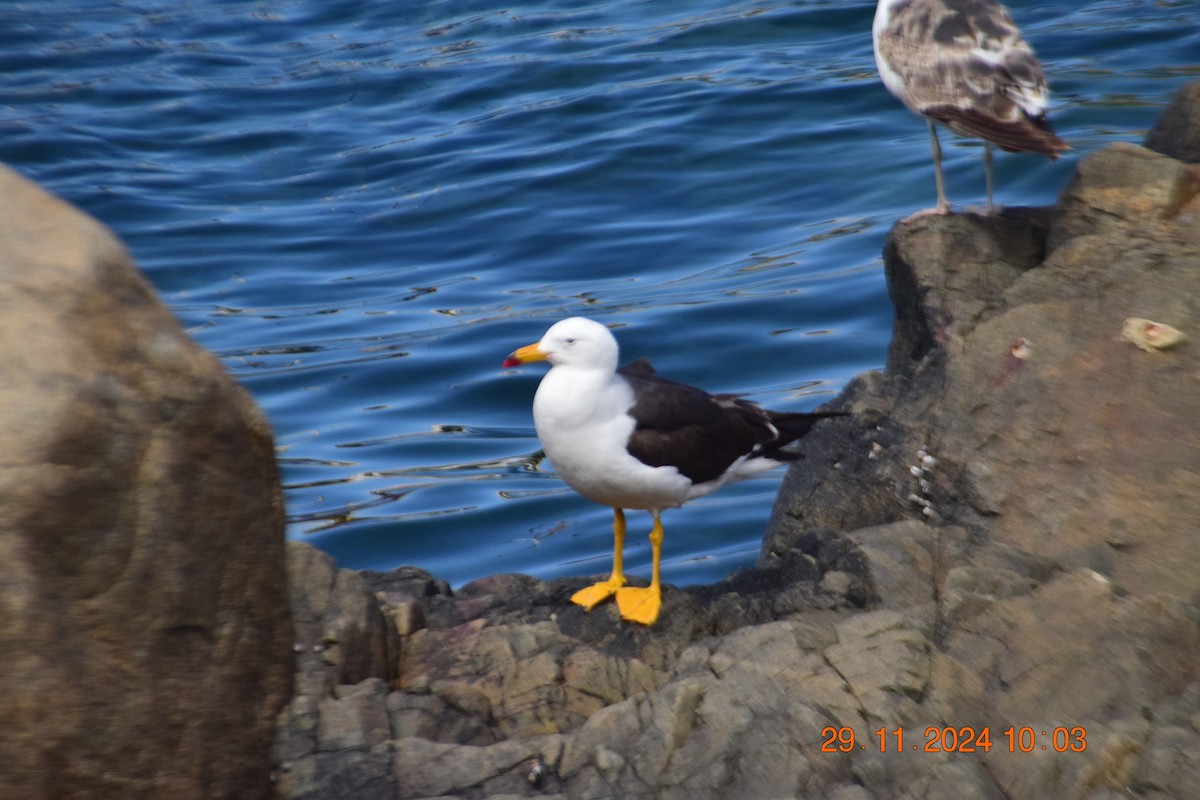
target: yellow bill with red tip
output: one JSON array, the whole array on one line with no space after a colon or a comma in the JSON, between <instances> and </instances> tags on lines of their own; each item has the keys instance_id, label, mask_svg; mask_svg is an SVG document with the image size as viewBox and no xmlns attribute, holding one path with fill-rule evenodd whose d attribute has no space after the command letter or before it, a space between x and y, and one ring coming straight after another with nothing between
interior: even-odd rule
<instances>
[{"instance_id":1,"label":"yellow bill with red tip","mask_svg":"<svg viewBox=\"0 0 1200 800\"><path fill-rule=\"evenodd\" d=\"M539 349L539 343L534 343L520 348L509 355L503 362L503 367L508 368L518 366L522 364L539 361L546 361L547 355Z\"/></svg>"}]
</instances>

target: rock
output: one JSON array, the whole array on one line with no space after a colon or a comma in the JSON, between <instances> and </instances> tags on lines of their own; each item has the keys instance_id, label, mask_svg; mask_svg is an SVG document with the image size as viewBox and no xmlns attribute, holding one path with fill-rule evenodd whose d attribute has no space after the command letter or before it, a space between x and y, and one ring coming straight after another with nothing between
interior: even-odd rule
<instances>
[{"instance_id":1,"label":"rock","mask_svg":"<svg viewBox=\"0 0 1200 800\"><path fill-rule=\"evenodd\" d=\"M574 797L636 796L677 797L796 797L804 786L824 789L850 777L845 760L818 754L821 728L833 721L825 707L850 709L856 705L824 658L821 649L832 643L830 631L791 621L742 628L719 639L699 643L682 656L678 669L664 687L651 695L636 696L594 714L583 727L568 737L556 774Z\"/></svg>"},{"instance_id":2,"label":"rock","mask_svg":"<svg viewBox=\"0 0 1200 800\"><path fill-rule=\"evenodd\" d=\"M800 468L788 474L767 536L800 536L816 525L839 529L891 523L921 515L942 527L949 523L988 533L988 541L1059 561L1064 568L1086 567L1105 573L1128 591L1165 591L1187 598L1197 591L1200 551L1187 536L1200 509L1195 377L1200 373L1200 352L1188 343L1150 354L1120 341L1121 322L1133 313L1194 330L1199 318L1194 290L1200 198L1168 213L1177 184L1191 178L1179 163L1132 146L1115 146L1086 158L1046 233L1047 255L1040 267L1029 269L1025 259L1038 248L1021 245L1015 269L979 264L978 269L1013 279L984 309L976 296L922 290L911 296L917 307L899 311L888 377L852 387L849 406L879 420L872 431L855 433L856 455L828 428L805 439L809 449L840 448L843 480L836 486ZM954 218L926 218L894 231L886 267L909 276L892 283L929 285L918 271L959 270L965 257L956 237L969 235L963 223ZM1009 231L1013 220L980 218L974 224ZM936 459L932 469L917 463L925 449ZM912 329L928 344L901 339Z\"/></svg>"},{"instance_id":3,"label":"rock","mask_svg":"<svg viewBox=\"0 0 1200 800\"><path fill-rule=\"evenodd\" d=\"M280 796L301 798L354 797L366 800L389 800L397 796L396 780L393 775L393 733L386 703L387 685L379 678L369 678L355 685L340 685L324 696L298 695L280 716L280 736L277 742L277 785Z\"/></svg>"},{"instance_id":4,"label":"rock","mask_svg":"<svg viewBox=\"0 0 1200 800\"><path fill-rule=\"evenodd\" d=\"M295 627L293 640L297 659L297 673L301 680L300 694L318 696L329 694L339 685L354 684L372 676L390 685L398 675L399 631L396 624L382 612L380 599L370 590L364 577L352 571L337 569L332 558L305 543L288 542L288 567L291 605Z\"/></svg>"},{"instance_id":5,"label":"rock","mask_svg":"<svg viewBox=\"0 0 1200 800\"><path fill-rule=\"evenodd\" d=\"M361 575L334 568L332 561L303 544L290 544L298 658L297 695L280 718L276 752L281 796L297 798L349 797L350 787L367 786L381 796L416 797L442 793L470 797L537 790L540 795L567 784L560 771L565 736L628 699L654 693L668 679L687 646L715 631L812 610L848 606L848 590L864 591L863 563L855 560L853 545L832 532L816 533L774 557L770 567L737 575L718 585L668 591L665 623L650 629L626 625L609 606L589 614L566 601L588 578L543 582L525 576L501 575L475 582L455 592L425 573L410 569ZM346 669L344 655L393 652L386 639L400 628L375 624L376 614L423 620L399 638L398 674L369 677ZM623 746L596 751L599 774L614 776L641 767ZM837 675L826 666L820 684L840 698ZM592 779L586 770L569 787L573 794ZM831 631L816 637L823 646L834 641ZM378 738L388 719L388 741ZM839 575L822 589L824 575ZM387 659L367 661L386 668Z\"/></svg>"},{"instance_id":6,"label":"rock","mask_svg":"<svg viewBox=\"0 0 1200 800\"><path fill-rule=\"evenodd\" d=\"M1194 164L1200 161L1200 82L1192 82L1177 91L1168 107L1152 128L1145 141L1146 147L1181 162Z\"/></svg>"},{"instance_id":7,"label":"rock","mask_svg":"<svg viewBox=\"0 0 1200 800\"><path fill-rule=\"evenodd\" d=\"M397 742L394 764L395 772L402 777L399 797L458 797L469 796L492 797L511 793L517 796L526 796L533 787L527 777L532 763L538 759L538 750L513 740L485 747L435 743L419 739L405 739Z\"/></svg>"},{"instance_id":8,"label":"rock","mask_svg":"<svg viewBox=\"0 0 1200 800\"><path fill-rule=\"evenodd\" d=\"M104 226L6 168L0 168L0 299L5 346L0 354L0 421L5 465L0 477L0 677L0 711L7 731L0 739L0 796L50 800L91 797L270 798L270 750L276 713L291 693L293 669L283 550L283 511L271 434L261 413L214 359L191 342L136 269L124 249Z\"/></svg>"},{"instance_id":9,"label":"rock","mask_svg":"<svg viewBox=\"0 0 1200 800\"><path fill-rule=\"evenodd\" d=\"M1049 251L1059 251L1065 243L1075 245L1058 253L1083 270L1084 275L1102 274L1116 264L1110 251L1102 253L1099 267L1088 267L1078 248L1102 247L1120 231L1128 241L1122 242L1122 252L1153 258L1161 245L1169 251L1173 247L1194 248L1200 240L1200 231L1195 230L1196 199L1200 191L1200 174L1195 167L1136 145L1120 143L1080 159L1076 177L1063 193L1053 228L1046 237ZM1094 239L1088 234L1100 234Z\"/></svg>"},{"instance_id":10,"label":"rock","mask_svg":"<svg viewBox=\"0 0 1200 800\"><path fill-rule=\"evenodd\" d=\"M479 620L443 631L424 630L413 636L405 654L404 686L426 687L431 694L442 698L450 708L472 712L478 718L488 720L492 741L559 732L577 727L595 711L631 695L655 689L658 681L652 670L639 659L608 656L565 636L553 621L524 625L488 625ZM434 730L429 738L442 739Z\"/></svg>"},{"instance_id":11,"label":"rock","mask_svg":"<svg viewBox=\"0 0 1200 800\"><path fill-rule=\"evenodd\" d=\"M965 795L989 796L992 779L1009 797L1094 796L1141 787L1179 798L1195 767L1168 744L1194 742L1196 722L1173 728L1167 717L1200 687L1200 550L1194 524L1200 509L1200 430L1196 426L1200 353L1186 340L1170 350L1145 352L1121 340L1122 321L1131 316L1161 319L1187 332L1200 322L1195 277L1199 268L1200 188L1195 169L1140 147L1117 145L1084 158L1058 209L1006 211L1001 217L927 218L895 228L884 255L898 314L886 375L858 379L843 396L859 423L852 435L820 428L804 444L819 453L836 453L841 470L837 487L799 467L786 477L766 539L780 550L818 526L846 530L864 558L877 604L901 611L927 631L934 649L922 705L923 723L988 726L993 739L1010 726L1029 728L1037 740L1030 754L995 746L982 760L987 772L957 775ZM877 796L889 796L885 787L923 785L923 796L939 796L947 768L930 760L919 771L877 755L856 761L858 779ZM1057 729L1083 731L1088 747L1061 753L1043 739ZM1148 777L1159 765L1172 775ZM899 707L891 719L911 718ZM995 242L1014 241L1011 253Z\"/></svg>"},{"instance_id":12,"label":"rock","mask_svg":"<svg viewBox=\"0 0 1200 800\"><path fill-rule=\"evenodd\" d=\"M1200 751L1200 458L1200 354L1194 336L1169 349L1145 351L1121 339L1123 320L1137 316L1196 332L1200 315L1200 199L1194 169L1146 148L1118 145L1084 157L1058 208L923 218L894 228L884 255L897 318L886 373L858 376L833 405L854 415L819 427L804 442L806 458L787 473L756 567L709 587L666 588L663 617L652 629L622 624L608 605L586 614L567 599L587 578L542 582L526 576L493 576L456 591L415 570L367 577L402 627L400 679L382 700L391 724L391 766L354 777L389 782L398 797L894 798L1183 798L1195 793ZM378 683L326 702L297 705L297 719L317 738L329 713L362 766L379 727ZM284 797L350 797L336 788L320 795L297 784ZM1194 127L1171 131L1171 141L1187 141Z\"/></svg>"},{"instance_id":13,"label":"rock","mask_svg":"<svg viewBox=\"0 0 1200 800\"><path fill-rule=\"evenodd\" d=\"M276 775L281 796L315 798L343 796L393 798L397 792L392 772L393 711L387 695L399 676L400 632L383 608L400 614L401 605L388 602L368 587L366 576L336 567L331 557L301 542L288 542L288 566L296 658L296 694L279 717L275 751Z\"/></svg>"},{"instance_id":14,"label":"rock","mask_svg":"<svg viewBox=\"0 0 1200 800\"><path fill-rule=\"evenodd\" d=\"M904 264L904 268L888 269L889 290L896 309L893 337L888 350L887 371L894 374L906 370L912 362L919 362L932 350L968 333L1002 292L1028 270L1040 264L1044 256L1048 216L1043 210L1007 210L1003 215L983 217L972 214L953 215L937 219L937 224L902 226L894 230L885 247L885 263Z\"/></svg>"}]
</instances>

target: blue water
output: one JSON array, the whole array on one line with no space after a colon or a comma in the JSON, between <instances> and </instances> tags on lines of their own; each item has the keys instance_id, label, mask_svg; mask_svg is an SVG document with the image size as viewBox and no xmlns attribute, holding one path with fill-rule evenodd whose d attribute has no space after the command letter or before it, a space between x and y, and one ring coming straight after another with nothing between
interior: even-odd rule
<instances>
[{"instance_id":1,"label":"blue water","mask_svg":"<svg viewBox=\"0 0 1200 800\"><path fill-rule=\"evenodd\" d=\"M883 363L892 318L878 254L893 221L934 201L926 129L877 82L869 44L874 3L705 0L543 2L283 0L279 2L43 2L0 4L0 158L102 219L121 236L188 331L255 395L276 428L292 537L310 541L352 568L420 565L456 585L496 571L521 571L544 577L607 571L611 512L572 495L538 457L529 406L542 369L503 371L501 359L563 316L584 314L617 326L625 357L651 356L661 373L714 390L739 391L782 410L806 410L832 398L853 375ZM1050 74L1056 128L1076 149L1056 164L1031 156L997 156L998 203L1051 204L1081 156L1115 141L1140 141L1174 90L1200 75L1200 2L1107 1L1009 4ZM711 581L754 562L780 472L714 494L666 516L665 579L677 585ZM950 199L959 205L983 201L978 144L944 138ZM627 558L631 573L647 573L646 515L634 515Z\"/></svg>"}]
</instances>

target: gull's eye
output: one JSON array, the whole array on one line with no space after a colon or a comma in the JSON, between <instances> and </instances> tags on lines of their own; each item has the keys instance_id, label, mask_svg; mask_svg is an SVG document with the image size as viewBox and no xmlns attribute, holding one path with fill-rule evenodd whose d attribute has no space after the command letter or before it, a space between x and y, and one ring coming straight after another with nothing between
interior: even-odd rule
<instances>
[{"instance_id":1,"label":"gull's eye","mask_svg":"<svg viewBox=\"0 0 1200 800\"><path fill-rule=\"evenodd\" d=\"M566 345L571 345L575 344L576 340L575 338L571 337L570 337L565 340Z\"/></svg>"}]
</instances>

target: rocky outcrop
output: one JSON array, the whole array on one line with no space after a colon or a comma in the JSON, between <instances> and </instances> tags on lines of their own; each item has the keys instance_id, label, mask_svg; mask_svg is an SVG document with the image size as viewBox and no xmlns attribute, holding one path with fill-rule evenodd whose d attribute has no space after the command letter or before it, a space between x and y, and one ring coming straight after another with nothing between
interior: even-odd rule
<instances>
[{"instance_id":1,"label":"rocky outcrop","mask_svg":"<svg viewBox=\"0 0 1200 800\"><path fill-rule=\"evenodd\" d=\"M1152 139L1158 151L1120 144L1083 158L1058 207L923 218L894 228L884 255L897 317L886 371L856 378L835 404L854 416L817 427L803 442L807 457L785 477L757 567L714 586L667 590L661 622L649 630L621 624L609 607L585 614L566 600L587 578L543 582L521 576L495 576L455 591L416 569L366 576L352 592L394 622L398 670L297 698L281 722L284 797L384 797L931 798L1186 798L1200 785L1200 386L1200 290L1200 169L1172 158L1196 138L1197 91L1182 92ZM1122 338L1126 318L1155 320L1194 336L1171 348L1137 347Z\"/></svg>"},{"instance_id":2,"label":"rocky outcrop","mask_svg":"<svg viewBox=\"0 0 1200 800\"><path fill-rule=\"evenodd\" d=\"M1199 302L1195 288L1200 240L1196 214L1197 169L1141 148L1120 144L1084 159L1059 208L992 219L964 215L897 227L885 254L897 302L897 328L906 332L892 343L887 376L862 377L846 394L858 417L876 422L846 454L854 481L835 483L798 471L789 475L771 527L776 533L819 525L848 530L923 514L931 522L987 532L987 540L1056 559L1062 568L1094 568L1131 592L1163 591L1189 598L1199 587L1200 551L1188 536L1200 507L1195 346L1149 353L1120 340L1126 317L1146 317L1194 331ZM918 455L923 450L937 462L926 473Z\"/></svg>"},{"instance_id":3,"label":"rocky outcrop","mask_svg":"<svg viewBox=\"0 0 1200 800\"><path fill-rule=\"evenodd\" d=\"M292 543L293 607L328 609L318 614L297 613L299 650L298 694L280 718L278 749L280 790L283 797L419 797L452 794L475 797L526 789L540 794L565 783L566 771L559 761L567 732L586 727L611 709L660 690L692 643L806 611L819 615L865 603L863 566L836 536L815 533L772 567L752 570L715 585L670 593L660 622L652 629L631 626L600 610L589 615L566 599L589 581L584 577L543 582L522 575L501 575L477 581L455 592L423 571L408 568L385 574L333 571L330 560L301 543ZM400 655L356 683L342 679L341 652L396 652ZM378 620L387 619L391 630L381 631Z\"/></svg>"},{"instance_id":4,"label":"rocky outcrop","mask_svg":"<svg viewBox=\"0 0 1200 800\"><path fill-rule=\"evenodd\" d=\"M1194 82L1186 85L1178 91L1169 106L1150 131L1146 140L1146 147L1174 159L1191 164L1200 163L1200 82Z\"/></svg>"},{"instance_id":5,"label":"rocky outcrop","mask_svg":"<svg viewBox=\"0 0 1200 800\"><path fill-rule=\"evenodd\" d=\"M1188 340L1170 350L1141 349L1121 339L1126 318L1146 318L1194 333L1200 324L1200 169L1140 146L1116 145L1083 158L1056 209L1012 210L995 219L967 215L926 219L894 229L884 255L897 313L886 374L862 376L843 398L861 425L849 439L825 430L805 444L841 461L840 482L797 470L786 476L767 537L768 557L816 525L844 530L863 555L880 606L900 612L919 629L932 660L919 708L893 716L869 713L870 727L986 725L993 732L1029 727L1032 752L1009 752L1009 743L942 765L912 757L887 774L892 787L930 780L952 766L962 794L983 797L1110 797L1126 791L1153 797L1187 797L1199 783L1197 699L1200 694L1200 471L1200 351ZM1165 119L1197 119L1200 92L1181 92ZM1087 747L1055 753L1054 731L1079 728ZM1168 152L1183 152L1181 139L1151 138ZM882 784L860 780L871 796L887 796ZM1200 128L1174 128L1185 141Z\"/></svg>"},{"instance_id":6,"label":"rocky outcrop","mask_svg":"<svg viewBox=\"0 0 1200 800\"><path fill-rule=\"evenodd\" d=\"M0 476L0 645L0 797L45 800L76 798L270 798L270 754L274 716L292 691L291 631L283 556L283 512L270 432L261 414L212 357L193 345L138 273L121 245L100 224L5 168L0 168L0 419L3 467Z\"/></svg>"}]
</instances>

